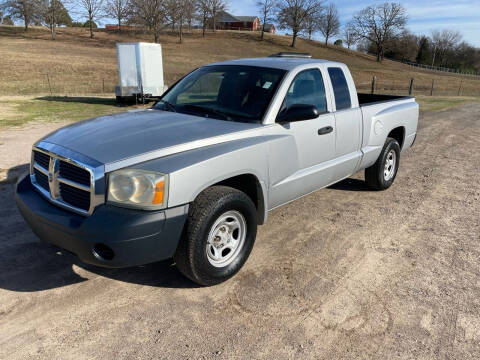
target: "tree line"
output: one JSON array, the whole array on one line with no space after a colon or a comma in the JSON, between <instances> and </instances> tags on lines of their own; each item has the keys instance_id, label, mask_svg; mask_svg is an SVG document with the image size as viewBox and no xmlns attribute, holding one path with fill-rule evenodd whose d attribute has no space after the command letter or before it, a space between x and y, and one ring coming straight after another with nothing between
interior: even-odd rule
<instances>
[{"instance_id":1,"label":"tree line","mask_svg":"<svg viewBox=\"0 0 480 360\"><path fill-rule=\"evenodd\" d=\"M260 37L264 39L265 25L271 22L277 23L279 29L286 31L292 37L291 46L295 47L299 36L310 40L316 34L321 34L325 40L326 47L332 39L336 38L335 45L344 45L349 49L357 44L357 50L373 54L380 63L385 57L398 60L459 69L464 71L480 69L480 50L463 41L460 32L450 30L434 31L430 36L413 34L406 29L408 19L406 10L400 3L390 2L368 6L354 14L351 20L342 27L340 23L339 12L334 2L328 3L324 0L256 0L257 14L262 24ZM217 23L222 12L228 10L228 0L0 0L0 17L6 25L16 20L24 21L26 31L31 24L49 26L54 40L56 35L56 27L64 25L68 26L80 25L72 21L70 14L77 18L87 19L84 25L90 29L90 37L94 38L95 23L104 18L115 19L119 29L124 25L130 24L143 26L153 34L154 41L158 42L161 31L168 29L177 32L181 43L185 28L191 29L193 25L201 27L203 37L208 29L216 31Z\"/></svg>"}]
</instances>

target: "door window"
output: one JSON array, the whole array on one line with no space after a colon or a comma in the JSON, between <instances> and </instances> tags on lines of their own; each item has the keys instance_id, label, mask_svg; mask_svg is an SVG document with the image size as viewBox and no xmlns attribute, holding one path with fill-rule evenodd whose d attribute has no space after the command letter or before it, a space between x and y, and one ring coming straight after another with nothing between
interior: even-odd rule
<instances>
[{"instance_id":1,"label":"door window","mask_svg":"<svg viewBox=\"0 0 480 360\"><path fill-rule=\"evenodd\" d=\"M328 68L328 71L332 84L335 98L336 108L337 111L344 109L351 108L351 99L349 90L347 82L344 74L341 68Z\"/></svg>"},{"instance_id":2,"label":"door window","mask_svg":"<svg viewBox=\"0 0 480 360\"><path fill-rule=\"evenodd\" d=\"M291 84L286 96L280 112L281 112L296 104L309 105L314 105L320 113L327 111L327 107L324 83L321 73L318 69L310 69L301 72L298 74Z\"/></svg>"}]
</instances>

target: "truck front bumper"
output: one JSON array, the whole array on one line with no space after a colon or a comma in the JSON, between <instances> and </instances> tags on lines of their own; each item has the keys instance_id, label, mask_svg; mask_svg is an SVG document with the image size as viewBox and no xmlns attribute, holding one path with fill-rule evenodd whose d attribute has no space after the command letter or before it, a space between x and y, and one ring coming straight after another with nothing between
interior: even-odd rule
<instances>
[{"instance_id":1,"label":"truck front bumper","mask_svg":"<svg viewBox=\"0 0 480 360\"><path fill-rule=\"evenodd\" d=\"M181 206L160 211L148 211L127 209L108 205L101 205L88 217L81 216L57 207L40 196L32 185L29 176L25 176L17 184L15 197L19 210L34 232L41 240L58 246L77 255L83 262L106 267L127 267L145 264L171 258L174 254L178 244L188 212L188 205Z\"/></svg>"}]
</instances>

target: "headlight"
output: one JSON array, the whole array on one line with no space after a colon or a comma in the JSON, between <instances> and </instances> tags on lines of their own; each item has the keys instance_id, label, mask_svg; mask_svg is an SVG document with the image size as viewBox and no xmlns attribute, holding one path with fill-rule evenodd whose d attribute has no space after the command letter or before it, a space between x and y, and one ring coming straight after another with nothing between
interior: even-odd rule
<instances>
[{"instance_id":1,"label":"headlight","mask_svg":"<svg viewBox=\"0 0 480 360\"><path fill-rule=\"evenodd\" d=\"M145 209L158 209L166 207L168 190L168 176L164 174L142 170L130 169L124 169L113 172L109 175L108 186L108 194L107 201L116 204L128 207L135 207Z\"/></svg>"}]
</instances>

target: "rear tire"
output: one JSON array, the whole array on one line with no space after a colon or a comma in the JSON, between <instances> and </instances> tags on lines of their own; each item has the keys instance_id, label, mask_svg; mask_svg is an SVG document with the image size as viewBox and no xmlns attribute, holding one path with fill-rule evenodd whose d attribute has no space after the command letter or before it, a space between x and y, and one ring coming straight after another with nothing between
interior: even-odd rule
<instances>
[{"instance_id":1,"label":"rear tire","mask_svg":"<svg viewBox=\"0 0 480 360\"><path fill-rule=\"evenodd\" d=\"M244 192L225 186L213 186L200 193L190 207L188 216L183 235L175 254L174 258L177 267L181 273L199 285L209 286L223 282L235 275L246 261L254 245L257 229L257 218L256 209L251 199Z\"/></svg>"},{"instance_id":2,"label":"rear tire","mask_svg":"<svg viewBox=\"0 0 480 360\"><path fill-rule=\"evenodd\" d=\"M400 161L400 146L396 139L388 137L380 154L376 162L371 166L365 169L365 181L370 188L377 190L384 190L389 188L393 183L397 174Z\"/></svg>"}]
</instances>

